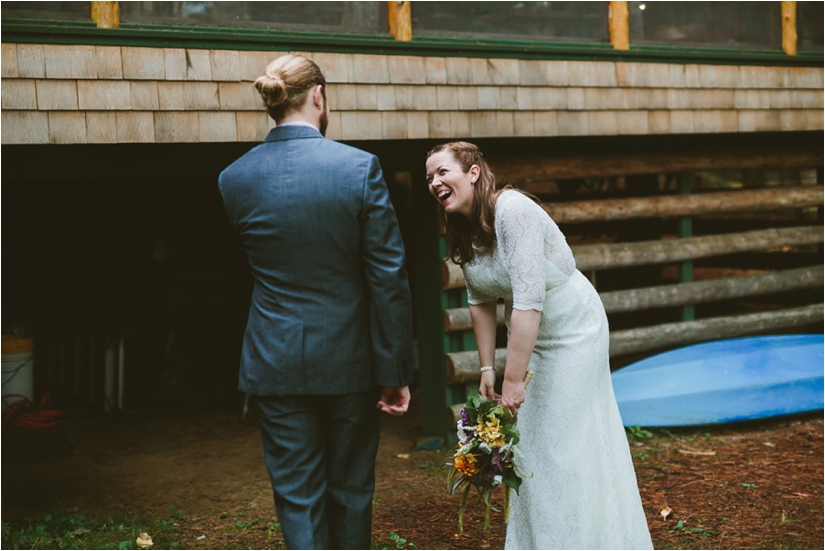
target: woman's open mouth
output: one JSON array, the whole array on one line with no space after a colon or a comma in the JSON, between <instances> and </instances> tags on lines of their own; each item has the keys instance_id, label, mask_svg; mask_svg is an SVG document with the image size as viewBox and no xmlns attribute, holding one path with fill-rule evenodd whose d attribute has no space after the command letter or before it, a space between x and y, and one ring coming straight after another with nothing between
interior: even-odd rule
<instances>
[{"instance_id":1,"label":"woman's open mouth","mask_svg":"<svg viewBox=\"0 0 825 551\"><path fill-rule=\"evenodd\" d=\"M446 189L439 191L437 195L438 200L442 202L452 195L452 191L447 189Z\"/></svg>"}]
</instances>

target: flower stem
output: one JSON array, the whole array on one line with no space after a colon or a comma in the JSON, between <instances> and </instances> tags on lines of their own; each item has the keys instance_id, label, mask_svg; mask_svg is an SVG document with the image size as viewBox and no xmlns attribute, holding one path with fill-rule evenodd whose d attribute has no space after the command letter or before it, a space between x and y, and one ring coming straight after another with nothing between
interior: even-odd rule
<instances>
[{"instance_id":1,"label":"flower stem","mask_svg":"<svg viewBox=\"0 0 825 551\"><path fill-rule=\"evenodd\" d=\"M458 527L460 534L463 534L463 520L464 514L467 498L471 488L471 485L468 481L465 486L461 493L461 496L459 502Z\"/></svg>"}]
</instances>

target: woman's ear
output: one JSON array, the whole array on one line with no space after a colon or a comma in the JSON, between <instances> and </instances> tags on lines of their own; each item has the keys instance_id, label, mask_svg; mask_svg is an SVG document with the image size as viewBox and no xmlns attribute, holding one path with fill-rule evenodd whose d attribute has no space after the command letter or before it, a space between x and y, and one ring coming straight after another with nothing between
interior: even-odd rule
<instances>
[{"instance_id":1,"label":"woman's ear","mask_svg":"<svg viewBox=\"0 0 825 551\"><path fill-rule=\"evenodd\" d=\"M480 167L477 165L472 165L469 171L469 172L471 176L471 184L475 184L479 177L480 173Z\"/></svg>"}]
</instances>

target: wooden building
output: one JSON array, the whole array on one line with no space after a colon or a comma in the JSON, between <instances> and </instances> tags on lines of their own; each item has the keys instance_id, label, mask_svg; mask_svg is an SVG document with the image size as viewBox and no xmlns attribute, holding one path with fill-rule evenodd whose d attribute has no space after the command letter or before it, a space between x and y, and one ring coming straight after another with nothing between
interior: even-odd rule
<instances>
[{"instance_id":1,"label":"wooden building","mask_svg":"<svg viewBox=\"0 0 825 551\"><path fill-rule=\"evenodd\" d=\"M251 84L278 54L296 51L313 59L326 74L331 112L328 136L377 153L382 162L404 232L413 285L424 435L447 435L449 413L473 391L476 361L460 271L445 261L436 203L427 194L423 180L424 156L435 143L462 138L480 144L499 179L537 194L568 236L579 266L601 291L611 321L611 353L617 365L656 351L708 339L780 331L822 331L823 10L821 2L419 2L6 2L2 3L3 330L35 334L36 387L74 404L135 408L144 396L211 395L203 375L232 389L250 285L241 253L228 231L215 185L221 169L262 139L272 126Z\"/></svg>"}]
</instances>

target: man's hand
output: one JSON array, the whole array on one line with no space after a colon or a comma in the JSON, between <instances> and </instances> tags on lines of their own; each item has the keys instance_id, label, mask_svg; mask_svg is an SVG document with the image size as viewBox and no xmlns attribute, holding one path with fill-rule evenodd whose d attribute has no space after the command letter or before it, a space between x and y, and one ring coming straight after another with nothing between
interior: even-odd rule
<instances>
[{"instance_id":1,"label":"man's hand","mask_svg":"<svg viewBox=\"0 0 825 551\"><path fill-rule=\"evenodd\" d=\"M377 405L380 410L388 414L398 416L402 415L408 410L410 399L410 393L408 385L403 387L382 387L381 397Z\"/></svg>"}]
</instances>

